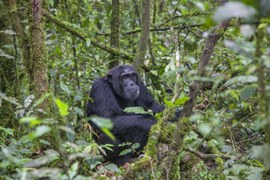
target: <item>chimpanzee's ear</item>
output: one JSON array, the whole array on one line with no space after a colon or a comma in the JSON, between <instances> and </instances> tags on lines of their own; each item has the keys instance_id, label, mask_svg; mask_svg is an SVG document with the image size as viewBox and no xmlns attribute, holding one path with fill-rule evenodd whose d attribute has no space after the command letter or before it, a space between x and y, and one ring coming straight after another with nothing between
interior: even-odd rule
<instances>
[{"instance_id":1,"label":"chimpanzee's ear","mask_svg":"<svg viewBox=\"0 0 270 180\"><path fill-rule=\"evenodd\" d=\"M112 84L112 74L110 73L108 73L105 79L106 81Z\"/></svg>"}]
</instances>

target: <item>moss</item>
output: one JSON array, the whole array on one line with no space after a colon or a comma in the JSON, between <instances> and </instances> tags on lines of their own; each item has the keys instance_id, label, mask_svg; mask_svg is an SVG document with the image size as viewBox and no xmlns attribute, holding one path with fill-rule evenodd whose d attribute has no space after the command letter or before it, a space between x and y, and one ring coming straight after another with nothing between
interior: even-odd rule
<instances>
[{"instance_id":1,"label":"moss","mask_svg":"<svg viewBox=\"0 0 270 180\"><path fill-rule=\"evenodd\" d=\"M150 132L148 142L146 146L145 147L145 155L148 156L155 158L157 155L157 147L156 149L158 142L158 135L161 130L160 125L158 122L157 124L153 126Z\"/></svg>"},{"instance_id":2,"label":"moss","mask_svg":"<svg viewBox=\"0 0 270 180\"><path fill-rule=\"evenodd\" d=\"M129 170L124 174L124 178L129 179L137 179L134 177L138 177L141 173L146 171L150 169L151 167L151 158L149 156L145 156L138 161L132 164Z\"/></svg>"},{"instance_id":3,"label":"moss","mask_svg":"<svg viewBox=\"0 0 270 180\"><path fill-rule=\"evenodd\" d=\"M160 138L160 142L168 144L171 143L172 139L176 129L176 125L174 124L168 124L162 128L163 130L161 132Z\"/></svg>"},{"instance_id":4,"label":"moss","mask_svg":"<svg viewBox=\"0 0 270 180\"><path fill-rule=\"evenodd\" d=\"M16 65L17 67L15 56L16 58L16 53L13 48L11 48L12 43L13 45L13 39L12 35L9 35L5 33L0 33L0 88L0 92L4 92L7 97L16 97L18 92L16 91L21 87L18 87L17 78L18 74L16 74L17 72ZM16 119L12 119L14 118L14 112L15 110L14 105L6 101L1 101L1 96L0 98L0 112L1 126L6 127L12 127L17 125ZM0 32L5 32L6 30L11 28L10 21L10 17L8 13L8 11L2 13L2 15L0 19ZM1 6L1 11L7 9L7 7L2 3L0 4L4 6L3 9Z\"/></svg>"},{"instance_id":5,"label":"moss","mask_svg":"<svg viewBox=\"0 0 270 180\"><path fill-rule=\"evenodd\" d=\"M179 167L180 163L180 159L178 155L172 157L173 159L170 172L170 179L171 179L175 180L180 179L180 165Z\"/></svg>"},{"instance_id":6,"label":"moss","mask_svg":"<svg viewBox=\"0 0 270 180\"><path fill-rule=\"evenodd\" d=\"M43 24L41 23L36 23L34 22L32 26L32 30L31 35L32 35L31 44L32 57L31 57L29 66L27 67L29 71L30 77L32 77L33 82L34 84L34 88L35 96L38 98L42 97L42 96L48 92L48 87L47 70L48 56L46 47L45 42L45 34L43 30ZM47 101L43 101L40 106L40 108L44 110L45 112L49 112L48 103Z\"/></svg>"}]
</instances>

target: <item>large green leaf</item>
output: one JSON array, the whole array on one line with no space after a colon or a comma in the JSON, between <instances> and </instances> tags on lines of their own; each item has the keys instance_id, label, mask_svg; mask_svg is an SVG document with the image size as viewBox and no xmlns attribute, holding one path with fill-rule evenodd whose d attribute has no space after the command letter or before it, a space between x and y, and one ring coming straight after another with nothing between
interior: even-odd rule
<instances>
[{"instance_id":1,"label":"large green leaf","mask_svg":"<svg viewBox=\"0 0 270 180\"><path fill-rule=\"evenodd\" d=\"M150 114L150 113L146 111L141 107L128 107L124 109L124 112L130 113L143 114Z\"/></svg>"},{"instance_id":2,"label":"large green leaf","mask_svg":"<svg viewBox=\"0 0 270 180\"><path fill-rule=\"evenodd\" d=\"M61 116L65 116L69 114L68 109L68 105L60 100L61 99L55 98L54 100L58 108L59 112Z\"/></svg>"},{"instance_id":3,"label":"large green leaf","mask_svg":"<svg viewBox=\"0 0 270 180\"><path fill-rule=\"evenodd\" d=\"M237 83L248 83L257 82L258 79L257 76L254 76L251 75L247 76L238 76L231 79L226 82L225 85L226 86Z\"/></svg>"},{"instance_id":4,"label":"large green leaf","mask_svg":"<svg viewBox=\"0 0 270 180\"><path fill-rule=\"evenodd\" d=\"M240 92L240 99L243 101L247 100L253 95L254 95L257 89L256 87L252 86L247 86L243 88Z\"/></svg>"},{"instance_id":5,"label":"large green leaf","mask_svg":"<svg viewBox=\"0 0 270 180\"><path fill-rule=\"evenodd\" d=\"M41 122L41 120L34 116L29 116L31 117L25 117L20 119L19 122L22 123L29 123L30 125L30 127L32 127L40 124Z\"/></svg>"},{"instance_id":6,"label":"large green leaf","mask_svg":"<svg viewBox=\"0 0 270 180\"><path fill-rule=\"evenodd\" d=\"M51 128L47 126L43 125L42 126L38 126L34 132L30 133L30 135L29 135L31 139L34 139L39 137L51 131Z\"/></svg>"},{"instance_id":7,"label":"large green leaf","mask_svg":"<svg viewBox=\"0 0 270 180\"><path fill-rule=\"evenodd\" d=\"M112 139L114 140L115 138L111 132L108 130L112 129L113 125L112 121L110 119L96 116L91 116L89 119L93 122L108 136Z\"/></svg>"}]
</instances>

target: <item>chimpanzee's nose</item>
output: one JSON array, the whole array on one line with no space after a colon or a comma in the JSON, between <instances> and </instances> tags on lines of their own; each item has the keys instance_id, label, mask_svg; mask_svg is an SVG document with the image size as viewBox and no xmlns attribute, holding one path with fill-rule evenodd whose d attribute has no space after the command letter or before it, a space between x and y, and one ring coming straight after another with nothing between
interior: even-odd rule
<instances>
[{"instance_id":1,"label":"chimpanzee's nose","mask_svg":"<svg viewBox=\"0 0 270 180\"><path fill-rule=\"evenodd\" d=\"M134 86L135 83L134 82L130 82L130 85L131 87Z\"/></svg>"}]
</instances>

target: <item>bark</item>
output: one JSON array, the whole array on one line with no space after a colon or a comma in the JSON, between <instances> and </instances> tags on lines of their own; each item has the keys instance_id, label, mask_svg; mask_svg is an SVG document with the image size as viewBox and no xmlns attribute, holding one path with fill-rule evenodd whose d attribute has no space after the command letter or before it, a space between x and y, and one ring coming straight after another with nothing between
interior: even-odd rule
<instances>
[{"instance_id":1,"label":"bark","mask_svg":"<svg viewBox=\"0 0 270 180\"><path fill-rule=\"evenodd\" d=\"M198 69L198 76L204 76L205 74L206 69L208 65L215 46L226 30L228 28L230 20L228 20L215 27L213 31L209 36L204 47L202 54L200 58ZM184 107L184 112L182 115L182 117L189 117L192 113L192 112L195 102L198 92L201 86L201 83L198 81L193 81L190 86L189 95L189 100Z\"/></svg>"},{"instance_id":2,"label":"bark","mask_svg":"<svg viewBox=\"0 0 270 180\"><path fill-rule=\"evenodd\" d=\"M119 0L112 0L112 9L111 22L111 26L110 43L111 47L115 48L119 48L119 34L120 18L119 9L120 3L119 5ZM118 56L117 56L113 54L112 53L111 58L112 60L109 65L110 67L111 68L117 65L118 65Z\"/></svg>"},{"instance_id":3,"label":"bark","mask_svg":"<svg viewBox=\"0 0 270 180\"><path fill-rule=\"evenodd\" d=\"M8 33L4 33L4 32L11 31L12 27L10 21L10 17L8 11L6 11L4 15L1 16L0 21L0 32L1 30L0 37L0 92L5 94L6 96L11 97L15 97L17 93L17 86L16 61L16 53L14 47L13 35ZM0 117L1 121L0 126L12 128L13 124L12 118L13 120L14 109L13 105L6 101L1 101L1 97L0 99ZM5 7L8 3L7 0L6 2L5 0Z\"/></svg>"},{"instance_id":4,"label":"bark","mask_svg":"<svg viewBox=\"0 0 270 180\"><path fill-rule=\"evenodd\" d=\"M258 86L258 94L259 110L263 115L262 120L264 120L267 122L264 128L264 130L266 135L265 139L267 144L268 143L270 146L270 119L269 108L268 101L269 103L269 98L267 95L266 87L265 82L266 79L265 74L265 69L263 61L261 58L262 54L261 47L262 49L262 44L264 36L264 30L262 27L258 27L257 29L256 40L256 48L255 57L257 61L257 66Z\"/></svg>"},{"instance_id":5,"label":"bark","mask_svg":"<svg viewBox=\"0 0 270 180\"><path fill-rule=\"evenodd\" d=\"M98 42L98 40L94 40L96 39L90 37L86 31L80 28L79 27L65 21L59 20L53 16L49 13L44 10L43 11L45 17L50 21L54 23L60 27L66 30L72 34L78 37L83 40L87 40L88 38L91 42L91 46L92 45L105 51L111 54L113 54L117 56L122 57L128 60L132 60L135 58L127 52L110 47Z\"/></svg>"},{"instance_id":6,"label":"bark","mask_svg":"<svg viewBox=\"0 0 270 180\"><path fill-rule=\"evenodd\" d=\"M42 5L43 1L41 0L32 0L32 14L31 41L31 48L32 52L31 61L32 66L27 68L30 68L32 73L33 72L32 76L34 84L34 91L37 98L41 98L40 97L48 92L47 68L47 52L45 44L45 35L43 30L42 13ZM47 110L48 106L47 101L45 101L39 106L43 110Z\"/></svg>"},{"instance_id":7,"label":"bark","mask_svg":"<svg viewBox=\"0 0 270 180\"><path fill-rule=\"evenodd\" d=\"M138 50L134 61L134 66L138 71L139 69L139 67L143 64L144 58L146 54L147 47L149 35L150 29L150 0L143 0L142 5L143 9L142 18L142 29L139 44L138 46Z\"/></svg>"},{"instance_id":8,"label":"bark","mask_svg":"<svg viewBox=\"0 0 270 180\"><path fill-rule=\"evenodd\" d=\"M21 22L22 13L18 10L15 0L6 0L9 2L7 2L9 9L10 19L12 23L13 29L16 33L16 39L18 42L19 47L22 53L21 55L22 61L26 68L32 66L28 63L30 63L30 48L29 43L30 45L29 39L27 35L24 30L24 28ZM29 72L30 69L28 69L27 74L28 75L30 76L32 73ZM25 73L26 72L22 70L23 76Z\"/></svg>"}]
</instances>

